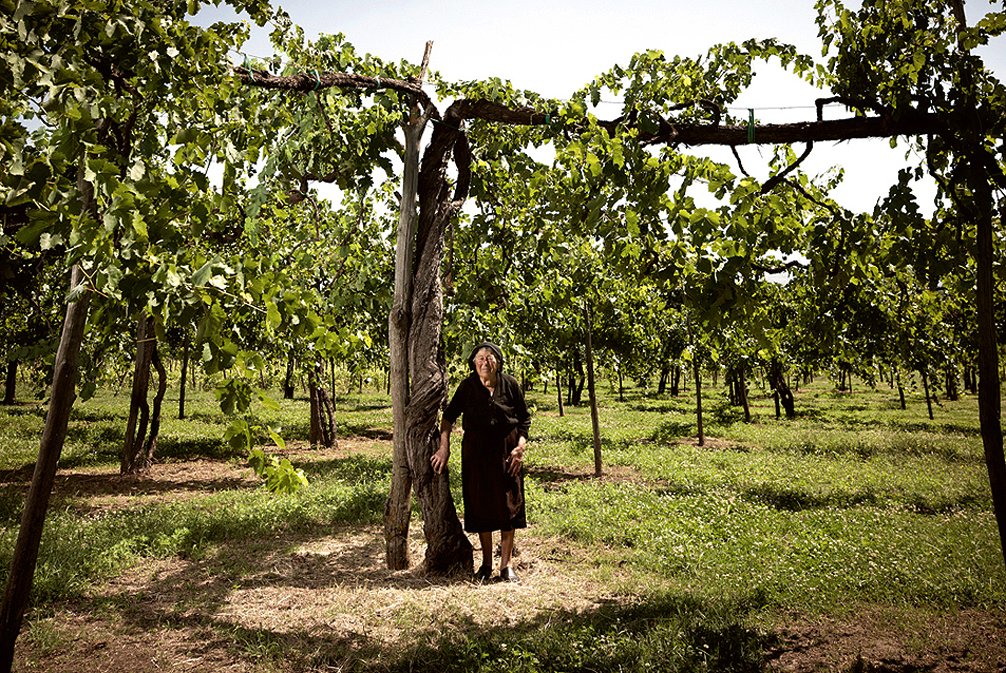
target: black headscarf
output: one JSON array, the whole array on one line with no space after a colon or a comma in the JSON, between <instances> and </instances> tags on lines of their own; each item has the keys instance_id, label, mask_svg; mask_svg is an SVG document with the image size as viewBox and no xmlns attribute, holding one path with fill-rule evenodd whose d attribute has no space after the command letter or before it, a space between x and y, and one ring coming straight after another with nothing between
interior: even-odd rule
<instances>
[{"instance_id":1,"label":"black headscarf","mask_svg":"<svg viewBox=\"0 0 1006 673\"><path fill-rule=\"evenodd\" d=\"M475 356L481 349L486 348L490 349L494 354L498 362L498 366L497 373L502 372L504 363L501 349L493 343L485 341L472 348L468 360L469 365L473 372L476 371L475 364Z\"/></svg>"}]
</instances>

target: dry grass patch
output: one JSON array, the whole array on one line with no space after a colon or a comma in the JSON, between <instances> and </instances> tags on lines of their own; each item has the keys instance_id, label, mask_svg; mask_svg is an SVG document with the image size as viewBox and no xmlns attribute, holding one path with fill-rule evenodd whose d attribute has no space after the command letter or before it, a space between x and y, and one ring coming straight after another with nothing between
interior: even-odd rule
<instances>
[{"instance_id":1,"label":"dry grass patch","mask_svg":"<svg viewBox=\"0 0 1006 673\"><path fill-rule=\"evenodd\" d=\"M568 549L562 541L519 534L520 555L515 564L523 582L518 585L497 583L477 587L465 577L428 577L420 564L405 572L385 569L382 531L376 526L350 526L310 538L265 540L217 548L199 560L168 559L148 562L97 588L88 598L58 608L52 616L36 619L31 627L41 635L19 641L19 670L62 672L85 660L88 670L175 671L327 670L326 667L373 668L454 629L497 629L549 620L551 614L588 613L603 604L629 599L611 594L611 578L598 578L596 565L585 563L585 551ZM412 558L422 560L421 522L416 522L411 533Z\"/></svg>"}]
</instances>

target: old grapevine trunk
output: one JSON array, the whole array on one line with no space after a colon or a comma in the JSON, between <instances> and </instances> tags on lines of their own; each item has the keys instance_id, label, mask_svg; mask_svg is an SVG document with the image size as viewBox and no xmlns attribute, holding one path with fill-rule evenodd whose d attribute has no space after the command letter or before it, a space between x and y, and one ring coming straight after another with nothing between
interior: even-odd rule
<instances>
[{"instance_id":1,"label":"old grapevine trunk","mask_svg":"<svg viewBox=\"0 0 1006 673\"><path fill-rule=\"evenodd\" d=\"M416 208L420 138L425 127L425 120L415 113L405 128L405 156L402 195L397 235L393 307L388 322L390 361L389 383L393 410L393 447L392 482L385 508L384 521L387 567L393 570L409 568L408 534L410 519L412 478L407 441L407 425L406 410L409 400L409 373L408 346L412 290L413 256L417 214Z\"/></svg>"},{"instance_id":2,"label":"old grapevine trunk","mask_svg":"<svg viewBox=\"0 0 1006 673\"><path fill-rule=\"evenodd\" d=\"M415 493L423 510L425 535L427 546L425 562L427 570L433 572L471 571L473 566L472 546L462 529L451 493L447 473L435 475L429 461L438 444L439 413L446 397L446 378L441 341L443 309L440 273L445 229L456 208L455 201L451 199L446 173L452 152L467 156L467 145L457 129L457 122L449 122L435 126L432 138L424 156L417 185L420 203L416 242L411 323L409 331L409 365L412 379L407 414L407 443Z\"/></svg>"}]
</instances>

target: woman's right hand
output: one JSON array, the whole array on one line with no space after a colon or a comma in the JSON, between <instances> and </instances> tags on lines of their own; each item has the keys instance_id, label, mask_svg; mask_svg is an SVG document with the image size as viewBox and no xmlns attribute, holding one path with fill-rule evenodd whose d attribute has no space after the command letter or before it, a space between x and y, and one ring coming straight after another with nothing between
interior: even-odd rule
<instances>
[{"instance_id":1,"label":"woman's right hand","mask_svg":"<svg viewBox=\"0 0 1006 673\"><path fill-rule=\"evenodd\" d=\"M441 474L446 467L449 459L450 451L448 446L441 446L431 457L430 462L435 473Z\"/></svg>"}]
</instances>

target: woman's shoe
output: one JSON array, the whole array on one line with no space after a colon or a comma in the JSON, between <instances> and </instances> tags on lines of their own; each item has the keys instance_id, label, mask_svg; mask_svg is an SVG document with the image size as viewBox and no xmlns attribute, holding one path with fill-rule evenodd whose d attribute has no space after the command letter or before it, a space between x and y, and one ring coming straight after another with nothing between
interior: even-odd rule
<instances>
[{"instance_id":1,"label":"woman's shoe","mask_svg":"<svg viewBox=\"0 0 1006 673\"><path fill-rule=\"evenodd\" d=\"M483 564L473 576L473 582L477 584L484 584L490 582L492 577L492 569L490 565Z\"/></svg>"},{"instance_id":2,"label":"woman's shoe","mask_svg":"<svg viewBox=\"0 0 1006 673\"><path fill-rule=\"evenodd\" d=\"M520 580L514 570L509 567L500 569L500 580L503 581L513 583L520 583Z\"/></svg>"}]
</instances>

